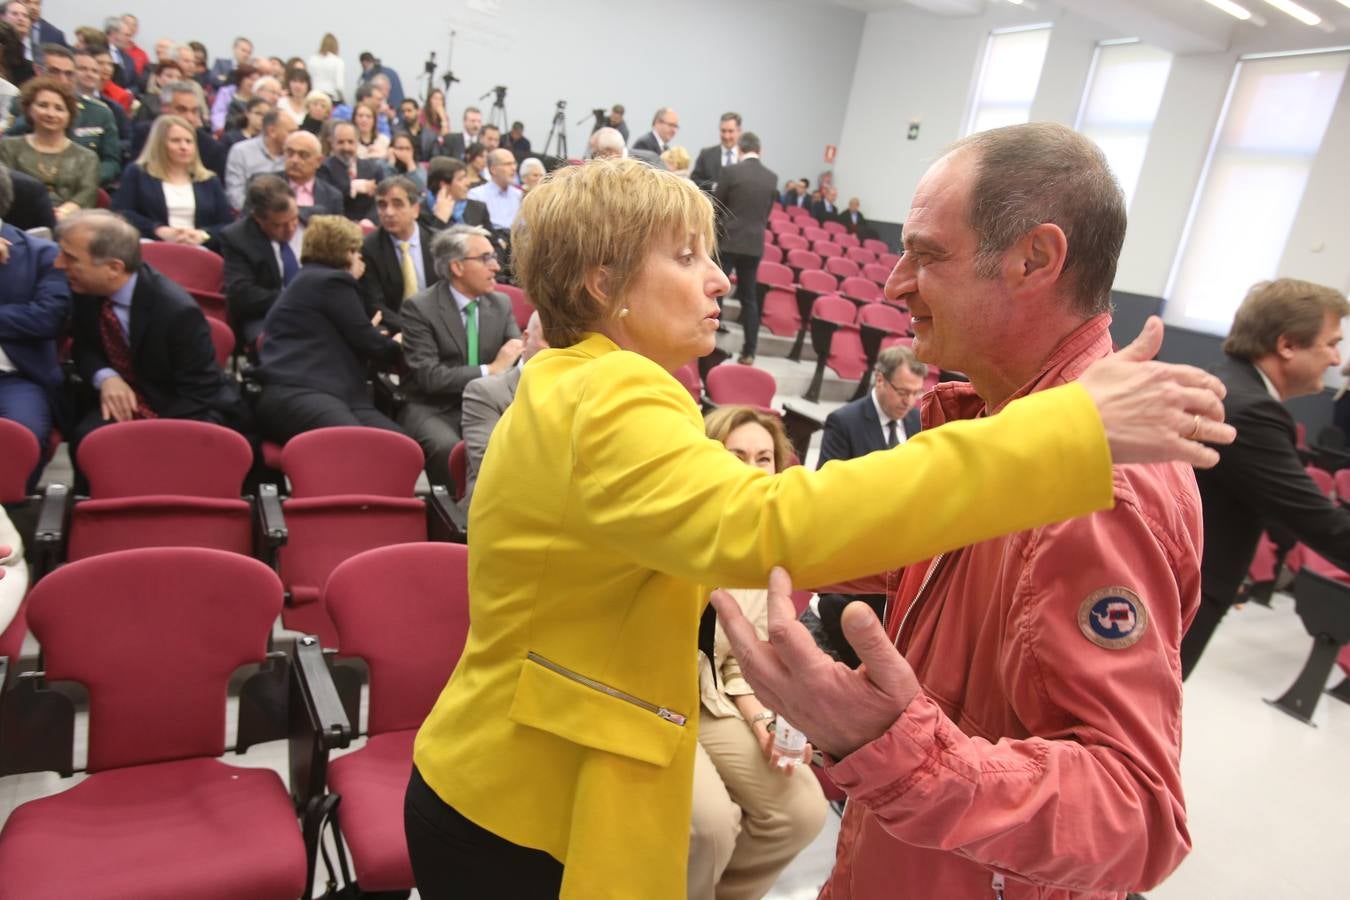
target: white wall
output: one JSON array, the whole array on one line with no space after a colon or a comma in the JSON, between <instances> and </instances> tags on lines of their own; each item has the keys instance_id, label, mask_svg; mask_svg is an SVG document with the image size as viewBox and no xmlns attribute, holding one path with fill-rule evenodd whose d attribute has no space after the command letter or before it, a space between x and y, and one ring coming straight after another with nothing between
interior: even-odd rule
<instances>
[{"instance_id":1,"label":"white wall","mask_svg":"<svg viewBox=\"0 0 1350 900\"><path fill-rule=\"evenodd\" d=\"M648 130L654 110L665 104L677 108L683 124L676 141L692 152L717 142L718 115L736 109L765 144L765 164L781 173L819 173L824 145L837 141L864 21L863 13L837 6L791 0L690 0L677 4L654 0L541 2L537 0L448 0L442 3L334 3L329 0L237 0L225 3L185 3L181 0L141 0L131 5L142 21L138 43L150 53L158 37L202 40L214 58L227 56L234 36L248 35L259 54L310 57L324 31L332 30L339 41L351 89L359 72L358 55L367 49L398 71L408 92L424 93L419 75L431 49L444 68L451 27L457 32L452 63L461 81L450 93L448 106L457 123L462 107L472 102L486 111L491 102L477 99L497 84L507 85L506 111L525 123L527 135L541 151L559 98L567 100L569 151L582 154L591 124L573 125L593 108L625 104L632 138ZM100 24L110 8L106 2L47 0L46 17L68 32L80 24Z\"/></svg>"}]
</instances>

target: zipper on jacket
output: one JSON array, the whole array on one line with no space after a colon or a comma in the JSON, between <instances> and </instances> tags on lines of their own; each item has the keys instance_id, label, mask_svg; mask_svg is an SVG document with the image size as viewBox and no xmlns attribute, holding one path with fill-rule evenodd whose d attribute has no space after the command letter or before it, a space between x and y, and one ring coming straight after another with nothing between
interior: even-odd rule
<instances>
[{"instance_id":1,"label":"zipper on jacket","mask_svg":"<svg viewBox=\"0 0 1350 900\"><path fill-rule=\"evenodd\" d=\"M1004 876L1000 873L995 872L992 878L991 887L993 891L994 900L1004 900L1005 894L1004 895L1005 881Z\"/></svg>"},{"instance_id":2,"label":"zipper on jacket","mask_svg":"<svg viewBox=\"0 0 1350 900\"><path fill-rule=\"evenodd\" d=\"M685 726L687 719L685 715L657 705L575 672L541 656L530 650L527 654L528 659L562 676L592 689L636 706L678 726Z\"/></svg>"},{"instance_id":3,"label":"zipper on jacket","mask_svg":"<svg viewBox=\"0 0 1350 900\"><path fill-rule=\"evenodd\" d=\"M928 588L949 554L941 553L934 559L927 572L914 599L910 604L903 617L897 631L894 645L898 649L900 648L904 627L923 599L925 599Z\"/></svg>"}]
</instances>

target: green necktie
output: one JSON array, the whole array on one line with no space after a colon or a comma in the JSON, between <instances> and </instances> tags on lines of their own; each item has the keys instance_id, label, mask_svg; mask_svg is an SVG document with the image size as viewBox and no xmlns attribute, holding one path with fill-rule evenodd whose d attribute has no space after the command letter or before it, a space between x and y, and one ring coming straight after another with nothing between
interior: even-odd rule
<instances>
[{"instance_id":1,"label":"green necktie","mask_svg":"<svg viewBox=\"0 0 1350 900\"><path fill-rule=\"evenodd\" d=\"M477 300L472 300L465 306L465 325L468 346L467 353L467 365L474 366L479 366L477 307Z\"/></svg>"}]
</instances>

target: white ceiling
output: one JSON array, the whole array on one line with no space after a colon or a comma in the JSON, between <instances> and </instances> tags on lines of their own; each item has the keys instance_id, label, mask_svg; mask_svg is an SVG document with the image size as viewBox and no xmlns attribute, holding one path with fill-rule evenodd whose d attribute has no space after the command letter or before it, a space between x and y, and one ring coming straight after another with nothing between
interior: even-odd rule
<instances>
[{"instance_id":1,"label":"white ceiling","mask_svg":"<svg viewBox=\"0 0 1350 900\"><path fill-rule=\"evenodd\" d=\"M1177 53L1217 52L1227 50L1250 52L1305 49L1337 45L1350 45L1350 9L1335 0L1296 0L1303 6L1322 17L1332 30L1304 25L1261 0L1236 0L1265 22L1261 25L1239 21L1201 0L1029 0L1023 8L1028 21L1053 19L1065 12L1101 22L1120 34L1134 36ZM817 0L865 12L877 12L901 8L918 9L928 14L950 17L977 16L996 6L1014 13L1017 8L1004 0Z\"/></svg>"}]
</instances>

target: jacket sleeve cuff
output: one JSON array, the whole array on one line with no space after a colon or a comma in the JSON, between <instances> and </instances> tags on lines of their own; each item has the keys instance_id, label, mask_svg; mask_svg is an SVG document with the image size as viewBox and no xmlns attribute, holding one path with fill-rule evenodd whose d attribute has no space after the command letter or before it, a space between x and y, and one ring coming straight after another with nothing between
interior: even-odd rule
<instances>
[{"instance_id":1,"label":"jacket sleeve cuff","mask_svg":"<svg viewBox=\"0 0 1350 900\"><path fill-rule=\"evenodd\" d=\"M938 765L943 746L939 731L945 717L935 701L920 691L911 701L905 711L885 733L842 759L827 763L826 769L833 781L852 798L869 806L872 801L892 803L932 774Z\"/></svg>"}]
</instances>

